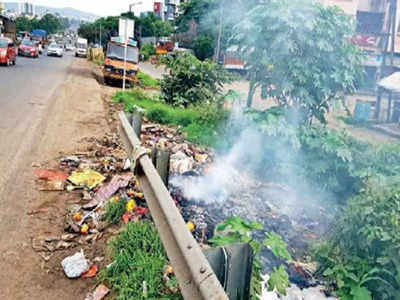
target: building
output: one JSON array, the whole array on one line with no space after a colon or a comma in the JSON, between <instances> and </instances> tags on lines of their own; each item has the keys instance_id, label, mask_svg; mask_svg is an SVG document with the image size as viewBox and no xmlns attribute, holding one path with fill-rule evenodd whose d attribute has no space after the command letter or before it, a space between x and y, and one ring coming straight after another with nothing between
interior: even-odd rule
<instances>
[{"instance_id":1,"label":"building","mask_svg":"<svg viewBox=\"0 0 400 300\"><path fill-rule=\"evenodd\" d=\"M36 12L35 5L31 3L27 2L21 2L23 3L18 3L18 12L20 15L31 16L33 16L32 17L36 15Z\"/></svg>"},{"instance_id":2,"label":"building","mask_svg":"<svg viewBox=\"0 0 400 300\"><path fill-rule=\"evenodd\" d=\"M0 14L4 12L5 10L5 6L3 2L0 2Z\"/></svg>"},{"instance_id":3,"label":"building","mask_svg":"<svg viewBox=\"0 0 400 300\"><path fill-rule=\"evenodd\" d=\"M137 0L132 3L131 8L135 16L144 16L149 13L153 13L157 15L164 20L173 21L177 16L179 12L179 5L185 1L183 0Z\"/></svg>"},{"instance_id":4,"label":"building","mask_svg":"<svg viewBox=\"0 0 400 300\"><path fill-rule=\"evenodd\" d=\"M324 5L335 5L341 8L346 14L355 18L356 24L356 35L352 38L352 42L360 47L366 55L367 59L364 64L365 76L363 83L359 87L355 97L357 101L370 102L374 109L374 118L377 120L390 120L392 101L392 96L397 99L399 95L394 95L390 94L386 99L382 99L382 90L378 85L381 79L392 74L400 69L400 37L399 32L400 10L400 0L318 0ZM381 109L382 104L387 107L386 111Z\"/></svg>"}]
</instances>

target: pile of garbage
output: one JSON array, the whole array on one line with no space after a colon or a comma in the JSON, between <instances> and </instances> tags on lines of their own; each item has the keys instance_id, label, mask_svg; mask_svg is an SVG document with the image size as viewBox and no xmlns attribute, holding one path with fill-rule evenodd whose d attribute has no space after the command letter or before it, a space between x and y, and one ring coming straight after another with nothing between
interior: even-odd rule
<instances>
[{"instance_id":1,"label":"pile of garbage","mask_svg":"<svg viewBox=\"0 0 400 300\"><path fill-rule=\"evenodd\" d=\"M176 128L146 122L142 127L141 139L143 144L149 151L155 147L164 150L169 150L171 154L169 187L172 197L194 236L199 243L203 244L212 236L216 225L232 216L239 216L249 221L261 223L266 231L273 231L281 235L287 243L294 258L301 260L309 244L319 237L329 225L329 217L325 208L317 205L311 209L305 205L301 211L297 205L290 206L297 201L297 195L286 186L276 183L263 181L242 170L228 169L229 176L221 177L215 169L226 167L219 165L215 166L215 162L218 158L214 150L187 142L184 135ZM122 223L133 222L143 218L149 218L149 212L138 182L131 172L131 163L121 145L117 134L112 134L100 139L90 139L92 146L84 152L77 152L60 159L58 169L35 169L39 186L42 191L63 191L80 194L80 202L69 206L65 219L64 233L59 238L46 240L36 245L38 251L44 251L43 257L48 260L48 253L57 250L67 249L94 242L103 238L105 229L108 225L104 219L107 203L126 200L126 210L121 219ZM102 258L96 257L90 260L85 257L83 252L77 252L72 256L65 258L62 262L64 273L70 278L97 275L97 264ZM295 272L291 272L291 280L301 288L319 285L311 276L300 276ZM260 259L266 273L275 265L271 257L264 253ZM208 182L203 182L206 177L217 183L215 189L203 188ZM95 299L96 290L86 298ZM102 286L98 294L103 294L105 290Z\"/></svg>"}]
</instances>

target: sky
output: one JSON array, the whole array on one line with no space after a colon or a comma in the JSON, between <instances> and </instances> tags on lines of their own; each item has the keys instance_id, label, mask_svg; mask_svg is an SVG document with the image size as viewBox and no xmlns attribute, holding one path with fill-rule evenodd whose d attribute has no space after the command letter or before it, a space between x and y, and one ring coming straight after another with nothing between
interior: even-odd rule
<instances>
[{"instance_id":1,"label":"sky","mask_svg":"<svg viewBox=\"0 0 400 300\"><path fill-rule=\"evenodd\" d=\"M145 11L149 11L153 6L153 0L29 0L27 1L14 1L17 2L30 2L37 5L42 5L54 7L71 7L80 10L96 14L100 16L115 15L119 15L121 12L128 11L129 7L129 4L135 3L142 2L137 8L143 9ZM3 2L13 2L13 0L6 0Z\"/></svg>"}]
</instances>

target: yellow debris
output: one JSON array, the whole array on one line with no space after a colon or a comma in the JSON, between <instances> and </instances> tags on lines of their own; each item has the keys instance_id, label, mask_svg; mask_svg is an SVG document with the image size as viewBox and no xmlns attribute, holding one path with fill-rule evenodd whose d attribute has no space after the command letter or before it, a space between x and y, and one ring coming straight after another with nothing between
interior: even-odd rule
<instances>
[{"instance_id":1,"label":"yellow debris","mask_svg":"<svg viewBox=\"0 0 400 300\"><path fill-rule=\"evenodd\" d=\"M99 173L93 170L89 169L85 169L85 170L78 171L74 171L68 179L68 180L76 186L82 187L82 188L86 187L90 189L92 189L105 180L105 177Z\"/></svg>"},{"instance_id":2,"label":"yellow debris","mask_svg":"<svg viewBox=\"0 0 400 300\"><path fill-rule=\"evenodd\" d=\"M126 205L126 211L129 212L134 212L132 211L136 208L136 204L134 200L129 200Z\"/></svg>"},{"instance_id":3,"label":"yellow debris","mask_svg":"<svg viewBox=\"0 0 400 300\"><path fill-rule=\"evenodd\" d=\"M187 224L187 226L190 232L193 232L195 229L195 224L193 222L189 221Z\"/></svg>"}]
</instances>

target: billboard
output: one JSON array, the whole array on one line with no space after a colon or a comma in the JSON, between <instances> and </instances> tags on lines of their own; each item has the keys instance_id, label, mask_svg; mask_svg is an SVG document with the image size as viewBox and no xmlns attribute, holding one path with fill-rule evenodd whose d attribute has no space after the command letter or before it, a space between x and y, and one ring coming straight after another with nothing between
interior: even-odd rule
<instances>
[{"instance_id":1,"label":"billboard","mask_svg":"<svg viewBox=\"0 0 400 300\"><path fill-rule=\"evenodd\" d=\"M119 21L119 37L124 41L130 40L128 39L134 37L134 20L124 18L120 18Z\"/></svg>"},{"instance_id":2,"label":"billboard","mask_svg":"<svg viewBox=\"0 0 400 300\"><path fill-rule=\"evenodd\" d=\"M154 2L154 13L159 16L161 16L162 12L162 3L160 2Z\"/></svg>"}]
</instances>

